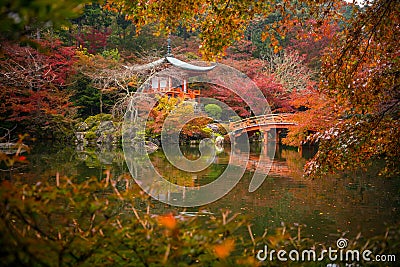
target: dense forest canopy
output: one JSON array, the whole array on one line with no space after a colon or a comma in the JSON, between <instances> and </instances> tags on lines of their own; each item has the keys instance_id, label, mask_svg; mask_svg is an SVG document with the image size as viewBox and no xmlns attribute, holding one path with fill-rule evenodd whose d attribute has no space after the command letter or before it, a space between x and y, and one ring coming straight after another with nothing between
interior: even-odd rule
<instances>
[{"instance_id":1,"label":"dense forest canopy","mask_svg":"<svg viewBox=\"0 0 400 267\"><path fill-rule=\"evenodd\" d=\"M399 172L400 141L399 124L399 62L400 2L393 0L369 1L360 6L337 0L309 1L192 0L188 1L114 0L91 2L78 0L74 1L5 1L0 8L1 52L0 82L1 92L0 119L2 128L11 129L16 125L38 137L61 138L72 131L76 122L89 116L104 112L118 114L124 113L114 105L132 93L148 74L121 72L125 65L146 63L165 55L166 35L171 35L174 54L186 60L202 58L221 62L239 69L255 81L270 103L274 112L292 112L299 125L291 130L284 143L297 146L307 138L320 143L319 152L307 166L307 173L314 175L369 166L375 158L383 160L382 173L395 174ZM214 94L211 87L207 92L235 107L239 116L249 116L241 100L221 93Z\"/></svg>"}]
</instances>

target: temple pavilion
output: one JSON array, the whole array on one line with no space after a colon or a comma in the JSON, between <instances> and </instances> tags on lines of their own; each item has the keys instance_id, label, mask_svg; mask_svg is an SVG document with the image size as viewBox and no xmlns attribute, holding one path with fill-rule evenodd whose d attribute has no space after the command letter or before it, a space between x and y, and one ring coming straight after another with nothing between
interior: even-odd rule
<instances>
[{"instance_id":1,"label":"temple pavilion","mask_svg":"<svg viewBox=\"0 0 400 267\"><path fill-rule=\"evenodd\" d=\"M194 100L200 96L200 90L196 89L189 89L187 78L181 76L180 86L175 86L172 84L176 84L171 76L165 76L154 75L149 82L149 84L146 89L144 89L143 93L155 94L159 93L172 97L179 98L183 100ZM150 63L134 68L134 70L140 70L153 69L158 66L165 64L171 65L175 67L180 70L192 73L205 72L215 69L216 65L210 66L197 66L180 60L174 57L171 52L171 39L168 37L167 53L165 57Z\"/></svg>"}]
</instances>

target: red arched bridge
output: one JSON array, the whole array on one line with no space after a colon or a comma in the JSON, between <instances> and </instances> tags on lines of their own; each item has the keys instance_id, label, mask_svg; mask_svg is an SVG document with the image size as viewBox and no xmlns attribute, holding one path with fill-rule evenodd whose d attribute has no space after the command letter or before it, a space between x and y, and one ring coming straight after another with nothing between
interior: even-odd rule
<instances>
[{"instance_id":1,"label":"red arched bridge","mask_svg":"<svg viewBox=\"0 0 400 267\"><path fill-rule=\"evenodd\" d=\"M297 125L297 123L291 120L290 117L293 114L280 113L282 114L274 114L262 115L248 118L233 122L230 123L229 126L230 135L237 137L245 133L252 134L257 131L261 132L263 134L264 142L268 142L268 132L272 134L276 141L279 141L279 130L286 129L291 126Z\"/></svg>"}]
</instances>

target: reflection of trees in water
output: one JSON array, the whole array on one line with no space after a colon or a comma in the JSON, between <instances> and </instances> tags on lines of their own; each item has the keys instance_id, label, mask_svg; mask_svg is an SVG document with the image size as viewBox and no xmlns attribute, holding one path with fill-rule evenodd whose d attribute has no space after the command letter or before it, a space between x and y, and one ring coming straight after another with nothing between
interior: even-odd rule
<instances>
[{"instance_id":1,"label":"reflection of trees in water","mask_svg":"<svg viewBox=\"0 0 400 267\"><path fill-rule=\"evenodd\" d=\"M197 175L192 173L182 171L171 164L168 161L161 151L152 155L151 156L151 161L153 165L157 172L167 180L172 183L183 186L188 186L195 187L195 180L197 179Z\"/></svg>"},{"instance_id":2,"label":"reflection of trees in water","mask_svg":"<svg viewBox=\"0 0 400 267\"><path fill-rule=\"evenodd\" d=\"M193 187L203 185L213 181L220 176L225 169L226 165L223 165L219 163L215 164L216 163L211 164L209 167L202 171L196 172L187 172L179 169L172 165L165 156L162 151L158 151L150 155L151 162L159 174L163 176L167 180L172 183L183 186L189 186ZM200 156L200 152L196 146L190 147L186 146L182 148L182 153L187 159L192 160L196 160ZM225 155L221 155L218 157L222 157Z\"/></svg>"},{"instance_id":3,"label":"reflection of trees in water","mask_svg":"<svg viewBox=\"0 0 400 267\"><path fill-rule=\"evenodd\" d=\"M306 159L297 151L286 149L282 149L281 154L282 159L284 159L290 171L290 176L293 178L298 179L302 179L303 175L303 169L306 162Z\"/></svg>"},{"instance_id":4,"label":"reflection of trees in water","mask_svg":"<svg viewBox=\"0 0 400 267\"><path fill-rule=\"evenodd\" d=\"M19 168L14 170L12 174L13 179L22 181L28 183L35 183L41 181L49 181L54 180L56 173L58 172L63 175L70 177L75 177L79 174L76 168L76 155L73 147L49 147L48 144L36 144L32 146L29 154L25 154L27 158L28 163L23 165ZM5 179L5 172L0 172L0 180Z\"/></svg>"},{"instance_id":5,"label":"reflection of trees in water","mask_svg":"<svg viewBox=\"0 0 400 267\"><path fill-rule=\"evenodd\" d=\"M277 156L271 163L280 165L284 171L276 173L271 172L259 189L252 193L248 192L251 173L246 173L233 190L221 199L206 206L212 211L217 211L223 208L228 208L236 212L246 213L257 218L255 223L261 227L279 226L281 220L290 223L306 223L308 233L325 235L329 233L334 234L338 228L342 231L350 230L350 236L354 236L360 231L365 235L380 234L384 223L394 223L400 219L400 200L398 194L400 187L400 181L381 178L377 180L377 171L373 170L353 172L345 176L337 177L328 176L315 180L305 180L301 178L302 165L305 160L299 152L282 148L278 150ZM27 155L29 164L16 172L13 177L32 183L40 181L48 181L55 182L56 172L60 176L82 181L92 177L103 179L107 176L104 172L109 169L112 180L117 182L118 190L142 191L129 174L122 150L103 150L95 148L77 152L72 148L55 149L49 152L48 145L42 150L38 147ZM224 171L230 155L230 151L228 147L218 157L212 166L199 173L188 173L182 172L171 167L161 150L149 155L153 164L162 175L167 177L174 183L187 186L195 186L211 182ZM186 156L198 156L198 149L194 147L182 147L182 153ZM134 162L139 170L142 159L136 158ZM257 152L252 151L250 159L257 159ZM159 209L166 206L154 200ZM143 177L144 173L131 174ZM171 191L171 196L177 197Z\"/></svg>"},{"instance_id":6,"label":"reflection of trees in water","mask_svg":"<svg viewBox=\"0 0 400 267\"><path fill-rule=\"evenodd\" d=\"M13 178L30 183L35 183L41 181L46 181L55 182L55 178L58 172L58 177L67 177L79 181L83 181L89 178L94 177L101 179L105 177L104 171L108 168L115 179L129 171L126 167L123 152L119 149L115 149L95 147L86 148L83 150L77 150L71 146L55 147L51 147L47 144L36 144L32 149L30 154L27 154L27 158L28 164L25 164L22 168L15 171ZM4 179L1 175L0 179Z\"/></svg>"}]
</instances>

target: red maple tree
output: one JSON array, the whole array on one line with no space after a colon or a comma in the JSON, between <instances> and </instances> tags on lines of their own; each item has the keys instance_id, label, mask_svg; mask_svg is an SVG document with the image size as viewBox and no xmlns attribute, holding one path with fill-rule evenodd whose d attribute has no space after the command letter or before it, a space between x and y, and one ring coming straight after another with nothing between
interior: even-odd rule
<instances>
[{"instance_id":1,"label":"red maple tree","mask_svg":"<svg viewBox=\"0 0 400 267\"><path fill-rule=\"evenodd\" d=\"M0 106L1 120L5 126L9 125L18 124L21 131L30 132L34 132L38 135L49 136L54 136L57 132L66 130L65 125L71 123L71 120L75 113L75 109L69 99L70 93L65 90L69 78L73 71L73 65L75 61L75 49L71 47L64 47L60 41L56 40L42 40L38 41L30 41L24 45L2 41L1 46L1 53L0 82L2 103Z\"/></svg>"}]
</instances>

